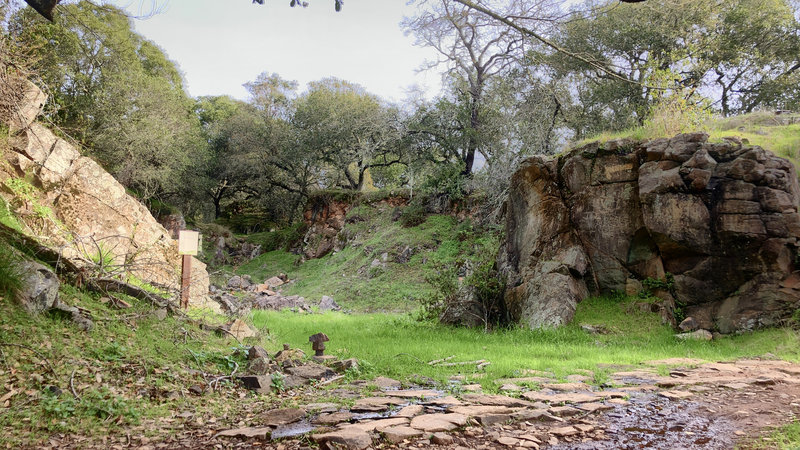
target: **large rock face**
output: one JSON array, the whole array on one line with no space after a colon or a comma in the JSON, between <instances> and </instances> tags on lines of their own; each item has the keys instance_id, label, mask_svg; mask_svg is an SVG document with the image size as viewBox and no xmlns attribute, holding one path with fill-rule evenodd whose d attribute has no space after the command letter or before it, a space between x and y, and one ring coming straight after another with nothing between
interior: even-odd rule
<instances>
[{"instance_id":1,"label":"large rock face","mask_svg":"<svg viewBox=\"0 0 800 450\"><path fill-rule=\"evenodd\" d=\"M629 280L664 279L666 273L673 274L675 299L701 327L726 333L778 324L800 307L800 275L795 273L800 231L800 189L793 164L758 147L743 146L737 142L709 143L704 132L644 142L625 140L589 144L551 161L539 157L529 158L513 176L507 214L507 239L499 258L500 270L508 276L506 303L514 318L532 327L555 326L570 321L577 303L591 292L624 291Z\"/></svg>"},{"instance_id":2,"label":"large rock face","mask_svg":"<svg viewBox=\"0 0 800 450\"><path fill-rule=\"evenodd\" d=\"M24 98L18 106L18 113L10 114L10 150L4 151L0 160L0 199L14 214L25 232L49 247L59 250L62 256L95 275L123 276L135 282L141 280L166 289L179 289L181 260L177 250L177 244L142 204L126 193L125 188L93 160L83 156L68 142L54 135L49 129L33 121L41 111L44 95L33 85L27 82ZM192 278L190 304L218 309L218 305L208 298L208 276L203 263L195 259L192 263Z\"/></svg>"}]
</instances>

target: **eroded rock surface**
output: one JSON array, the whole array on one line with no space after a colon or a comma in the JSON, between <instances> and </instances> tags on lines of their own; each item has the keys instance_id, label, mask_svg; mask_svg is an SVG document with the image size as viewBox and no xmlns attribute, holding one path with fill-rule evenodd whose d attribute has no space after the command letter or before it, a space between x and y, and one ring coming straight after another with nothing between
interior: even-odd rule
<instances>
[{"instance_id":1,"label":"eroded rock surface","mask_svg":"<svg viewBox=\"0 0 800 450\"><path fill-rule=\"evenodd\" d=\"M178 254L177 243L140 202L128 195L124 187L92 159L82 156L74 146L34 120L41 112L45 97L41 90L26 82L23 95L17 100L16 110L2 118L10 128L9 149L0 155L0 202L6 203L20 223L24 233L56 251L76 266L85 269L90 275L115 276L121 273L166 289L180 289L181 258ZM217 309L218 305L208 299L208 275L201 260L193 259L190 295L190 304Z\"/></svg>"},{"instance_id":2,"label":"eroded rock surface","mask_svg":"<svg viewBox=\"0 0 800 450\"><path fill-rule=\"evenodd\" d=\"M507 240L498 259L501 271L509 277L505 303L514 318L532 327L557 326L571 321L578 302L593 292L625 291L646 278L663 279L668 272L675 276L672 291L659 294L671 308L673 300L685 305L685 313L694 319L698 328L728 333L778 324L800 306L800 275L794 273L800 230L800 189L793 164L757 146L743 146L735 142L709 143L707 134L695 133L644 142L625 140L589 144L554 159L530 157L512 177L507 218Z\"/></svg>"}]
</instances>

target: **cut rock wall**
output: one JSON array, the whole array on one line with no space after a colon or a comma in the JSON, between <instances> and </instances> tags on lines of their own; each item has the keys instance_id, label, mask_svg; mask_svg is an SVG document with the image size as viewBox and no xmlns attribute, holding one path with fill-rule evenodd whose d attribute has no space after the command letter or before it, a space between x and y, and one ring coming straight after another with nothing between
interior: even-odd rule
<instances>
[{"instance_id":1,"label":"cut rock wall","mask_svg":"<svg viewBox=\"0 0 800 450\"><path fill-rule=\"evenodd\" d=\"M127 194L125 188L93 160L83 156L68 142L54 135L49 129L33 121L41 112L45 97L35 85L27 82L23 101L7 123L10 131L9 149L4 151L0 163L0 196L23 227L25 232L44 244L59 251L63 257L90 271L97 271L98 254L107 255L108 271L114 273L124 266L127 275L152 284L173 290L180 289L181 256L177 252L177 243L141 203ZM201 307L220 308L208 296L209 279L203 262L193 259L190 304ZM20 188L14 189L15 181L24 180ZM28 183L36 189L25 189Z\"/></svg>"},{"instance_id":2,"label":"cut rock wall","mask_svg":"<svg viewBox=\"0 0 800 450\"><path fill-rule=\"evenodd\" d=\"M800 307L800 276L796 271L800 225L800 189L793 164L757 146L745 146L734 140L712 144L705 133L695 133L644 142L625 140L589 144L554 159L529 158L513 176L507 212L507 239L497 260L502 273L509 277L505 303L514 318L532 327L557 326L571 321L577 303L593 292L625 291L627 286L648 278L664 279L667 272L674 276L673 296L686 315L694 318L698 327L725 333L777 325Z\"/></svg>"}]
</instances>

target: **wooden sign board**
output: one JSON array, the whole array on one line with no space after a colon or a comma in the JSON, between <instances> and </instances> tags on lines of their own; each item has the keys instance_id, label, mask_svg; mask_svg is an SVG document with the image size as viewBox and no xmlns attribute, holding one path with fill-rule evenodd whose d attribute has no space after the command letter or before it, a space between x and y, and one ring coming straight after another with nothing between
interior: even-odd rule
<instances>
[{"instance_id":1,"label":"wooden sign board","mask_svg":"<svg viewBox=\"0 0 800 450\"><path fill-rule=\"evenodd\" d=\"M198 254L199 244L199 232L195 231L185 230L181 230L179 233L178 245L179 255L190 255L194 256Z\"/></svg>"}]
</instances>

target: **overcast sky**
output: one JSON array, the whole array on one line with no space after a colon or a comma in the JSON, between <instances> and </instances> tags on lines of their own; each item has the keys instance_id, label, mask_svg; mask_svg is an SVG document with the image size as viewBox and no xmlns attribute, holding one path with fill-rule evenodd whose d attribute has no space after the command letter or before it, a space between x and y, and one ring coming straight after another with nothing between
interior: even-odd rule
<instances>
[{"instance_id":1,"label":"overcast sky","mask_svg":"<svg viewBox=\"0 0 800 450\"><path fill-rule=\"evenodd\" d=\"M336 14L333 0L310 0L307 8L289 8L289 0L265 0L264 5L254 4L249 0L156 0L162 11L145 20L134 20L137 31L163 48L171 59L178 63L185 76L188 91L193 96L228 94L242 100L248 96L242 84L255 79L260 72L276 72L286 79L299 81L301 91L308 82L331 76L358 83L385 99L399 101L405 98L409 87L415 84L427 89L429 95L438 93L441 78L436 72L415 73L424 61L436 57L430 49L415 47L413 37L404 35L399 23L403 16L413 13L413 7L407 6L405 0L346 0L343 10ZM133 15L148 11L151 0L121 0L113 3L126 7Z\"/></svg>"}]
</instances>

